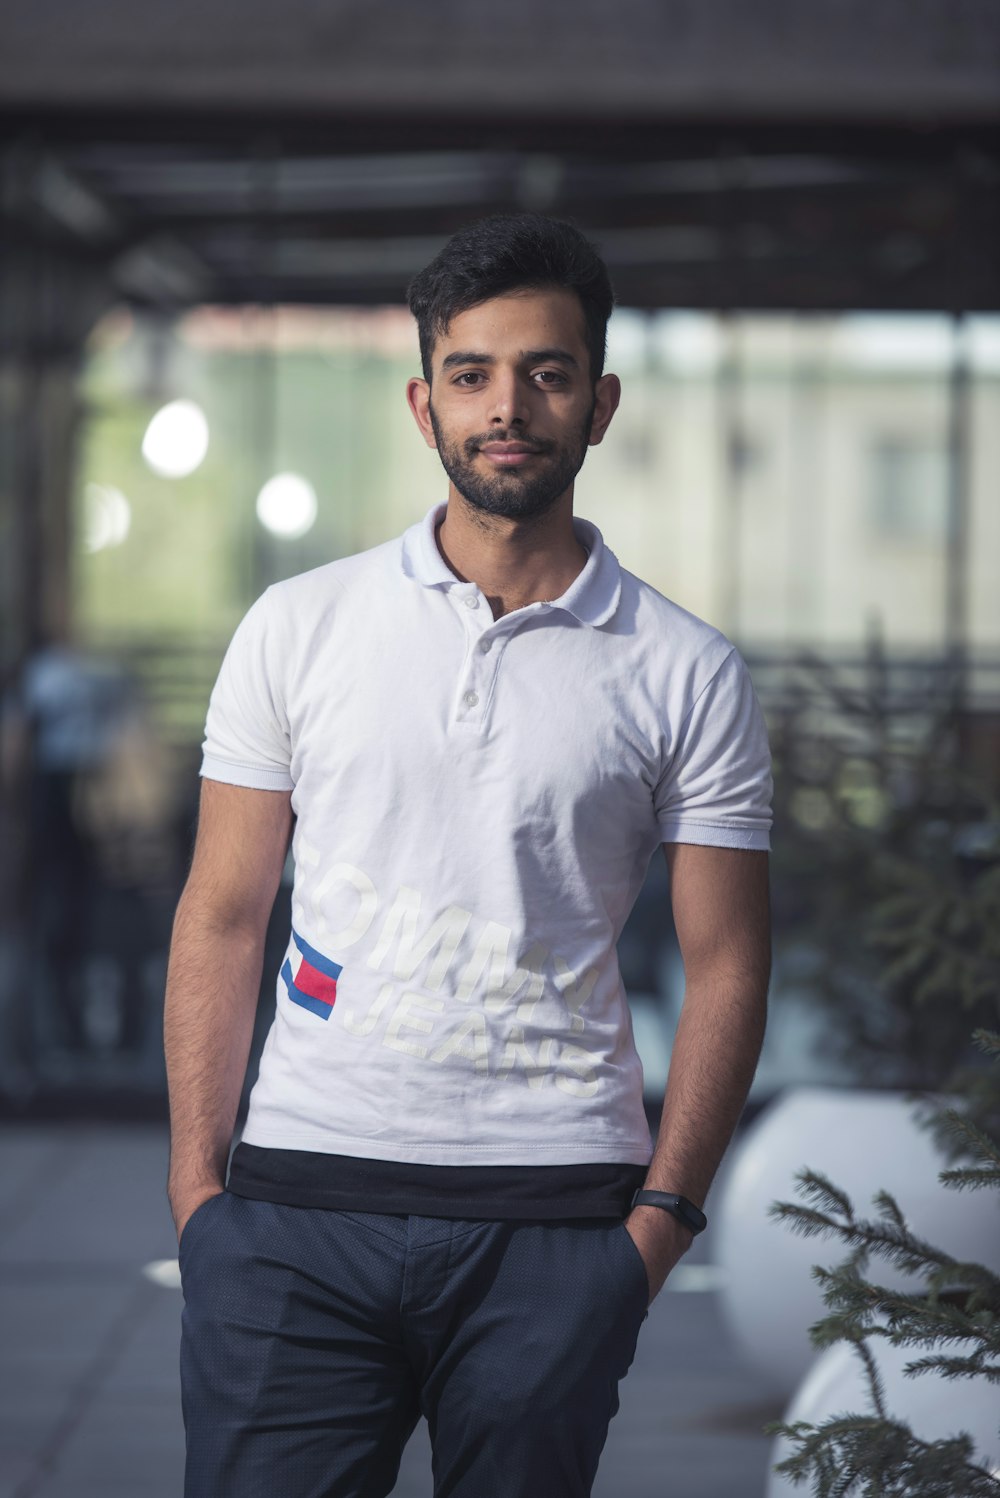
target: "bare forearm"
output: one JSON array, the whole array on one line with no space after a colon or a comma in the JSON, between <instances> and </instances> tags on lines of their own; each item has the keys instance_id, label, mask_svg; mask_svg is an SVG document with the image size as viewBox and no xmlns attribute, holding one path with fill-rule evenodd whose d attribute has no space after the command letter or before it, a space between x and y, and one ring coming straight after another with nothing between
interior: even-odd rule
<instances>
[{"instance_id":1,"label":"bare forearm","mask_svg":"<svg viewBox=\"0 0 1000 1498\"><path fill-rule=\"evenodd\" d=\"M763 1040L770 965L770 932L767 853L760 851L672 843L664 847L671 876L671 900L686 976L686 995L674 1044L658 1138L645 1182L648 1189L681 1194L701 1207L744 1106ZM634 1208L626 1223L645 1260L653 1295L692 1240L691 1229L667 1212L646 1204Z\"/></svg>"},{"instance_id":2,"label":"bare forearm","mask_svg":"<svg viewBox=\"0 0 1000 1498\"><path fill-rule=\"evenodd\" d=\"M260 922L223 922L207 914L193 895L185 894L177 911L167 981L164 1034L170 1107L171 1139L169 1194L176 1217L189 1203L221 1189L251 1042L263 958L264 928Z\"/></svg>"},{"instance_id":3,"label":"bare forearm","mask_svg":"<svg viewBox=\"0 0 1000 1498\"><path fill-rule=\"evenodd\" d=\"M675 1039L658 1138L647 1176L648 1188L683 1194L701 1206L738 1122L755 1072L765 1029L767 978L763 975L707 979L689 986Z\"/></svg>"},{"instance_id":4,"label":"bare forearm","mask_svg":"<svg viewBox=\"0 0 1000 1498\"><path fill-rule=\"evenodd\" d=\"M710 980L690 982L675 1040L658 1138L646 1179L647 1189L680 1194L701 1206L742 1111L758 1058L765 1025L767 980L764 973L755 978L748 974L728 982L718 973ZM691 1247L692 1231L675 1217L653 1206L639 1205L631 1213L626 1223L645 1261L652 1295L656 1295L676 1261Z\"/></svg>"}]
</instances>

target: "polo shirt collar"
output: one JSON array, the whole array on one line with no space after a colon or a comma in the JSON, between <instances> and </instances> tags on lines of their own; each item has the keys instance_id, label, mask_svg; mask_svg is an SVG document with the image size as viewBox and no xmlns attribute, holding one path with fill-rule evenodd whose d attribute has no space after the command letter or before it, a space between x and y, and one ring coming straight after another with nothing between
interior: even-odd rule
<instances>
[{"instance_id":1,"label":"polo shirt collar","mask_svg":"<svg viewBox=\"0 0 1000 1498\"><path fill-rule=\"evenodd\" d=\"M604 544L600 531L593 523L574 516L573 524L576 537L589 552L585 566L561 597L550 602L548 606L569 612L582 623L597 627L609 621L617 611L621 594L621 575L617 558ZM464 586L446 564L437 545L436 531L446 512L446 503L431 508L422 520L409 528L402 537L402 566L405 574L425 586Z\"/></svg>"}]
</instances>

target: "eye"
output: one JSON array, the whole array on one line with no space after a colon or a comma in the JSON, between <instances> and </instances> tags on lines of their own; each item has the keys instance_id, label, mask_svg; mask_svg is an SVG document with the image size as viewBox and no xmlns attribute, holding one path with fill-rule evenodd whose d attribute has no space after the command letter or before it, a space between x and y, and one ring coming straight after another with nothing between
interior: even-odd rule
<instances>
[{"instance_id":1,"label":"eye","mask_svg":"<svg viewBox=\"0 0 1000 1498\"><path fill-rule=\"evenodd\" d=\"M473 388L484 378L481 371L470 370L463 372L455 377L452 383L456 386L463 388Z\"/></svg>"},{"instance_id":2,"label":"eye","mask_svg":"<svg viewBox=\"0 0 1000 1498\"><path fill-rule=\"evenodd\" d=\"M551 386L561 385L566 383L566 377L561 371L549 369L542 369L534 372L533 378L541 384Z\"/></svg>"}]
</instances>

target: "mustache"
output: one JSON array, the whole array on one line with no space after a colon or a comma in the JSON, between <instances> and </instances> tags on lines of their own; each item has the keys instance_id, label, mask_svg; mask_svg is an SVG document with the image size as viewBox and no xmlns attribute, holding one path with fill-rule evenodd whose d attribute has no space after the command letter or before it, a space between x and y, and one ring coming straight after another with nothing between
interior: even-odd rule
<instances>
[{"instance_id":1,"label":"mustache","mask_svg":"<svg viewBox=\"0 0 1000 1498\"><path fill-rule=\"evenodd\" d=\"M514 443L533 452L542 453L549 451L552 447L552 443L514 432L506 431L502 432L494 430L488 433L475 436L466 440L464 447L469 456L484 446L500 443Z\"/></svg>"}]
</instances>

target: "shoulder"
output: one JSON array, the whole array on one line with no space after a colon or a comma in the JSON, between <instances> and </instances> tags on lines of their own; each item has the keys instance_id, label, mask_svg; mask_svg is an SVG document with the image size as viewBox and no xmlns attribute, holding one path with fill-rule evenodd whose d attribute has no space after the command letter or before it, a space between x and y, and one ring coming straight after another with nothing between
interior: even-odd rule
<instances>
[{"instance_id":1,"label":"shoulder","mask_svg":"<svg viewBox=\"0 0 1000 1498\"><path fill-rule=\"evenodd\" d=\"M325 564L271 585L259 601L270 619L276 622L312 619L336 607L338 601L350 595L382 586L401 575L401 539L397 538L366 550Z\"/></svg>"},{"instance_id":2,"label":"shoulder","mask_svg":"<svg viewBox=\"0 0 1000 1498\"><path fill-rule=\"evenodd\" d=\"M719 629L669 598L643 579L621 568L621 601L618 613L618 627L633 634L651 668L668 672L671 678L685 680L695 689L706 684L731 657L739 659L732 643Z\"/></svg>"}]
</instances>

